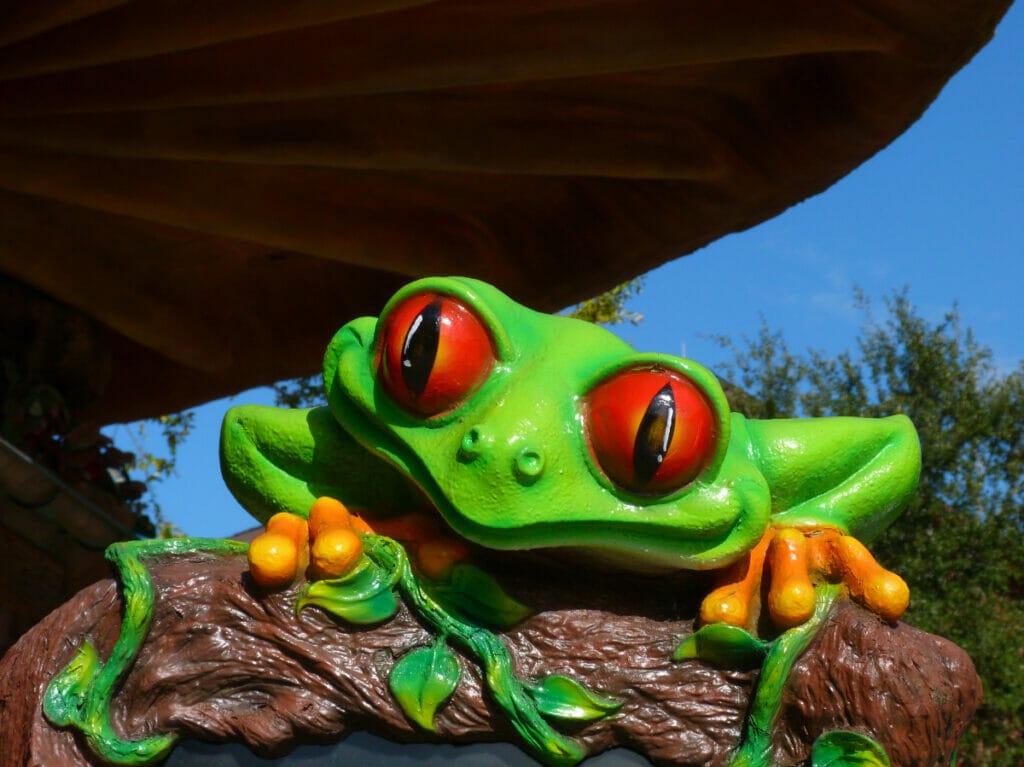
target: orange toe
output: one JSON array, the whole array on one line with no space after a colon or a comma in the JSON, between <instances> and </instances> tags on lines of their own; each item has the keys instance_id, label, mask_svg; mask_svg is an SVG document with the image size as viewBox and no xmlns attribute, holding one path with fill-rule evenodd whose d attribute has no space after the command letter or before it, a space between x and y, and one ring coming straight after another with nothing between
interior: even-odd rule
<instances>
[{"instance_id":1,"label":"orange toe","mask_svg":"<svg viewBox=\"0 0 1024 767\"><path fill-rule=\"evenodd\" d=\"M258 535L250 544L248 552L249 571L254 581L264 588L272 589L285 587L292 583L297 573L299 561L299 552L293 536L279 532L269 531Z\"/></svg>"},{"instance_id":2,"label":"orange toe","mask_svg":"<svg viewBox=\"0 0 1024 767\"><path fill-rule=\"evenodd\" d=\"M771 582L768 594L769 613L775 625L785 629L806 622L813 613L815 602L814 586L808 574L808 548L806 538L800 531L790 528L785 528L777 531L772 541L768 558Z\"/></svg>"}]
</instances>

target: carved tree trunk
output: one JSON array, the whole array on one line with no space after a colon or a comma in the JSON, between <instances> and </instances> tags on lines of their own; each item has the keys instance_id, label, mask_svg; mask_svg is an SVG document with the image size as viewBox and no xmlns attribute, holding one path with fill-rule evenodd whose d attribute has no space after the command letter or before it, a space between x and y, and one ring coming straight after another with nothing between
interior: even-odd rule
<instances>
[{"instance_id":1,"label":"carved tree trunk","mask_svg":"<svg viewBox=\"0 0 1024 767\"><path fill-rule=\"evenodd\" d=\"M262 755L283 755L300 743L334 741L361 729L400 741L517 741L517 736L482 687L477 665L462 656L463 683L437 716L437 735L421 730L407 720L389 692L387 678L396 659L412 647L429 644L431 637L403 606L392 620L370 629L341 625L314 607L295 613L296 589L264 596L247 581L244 558L191 556L148 562L158 591L151 633L112 706L114 726L127 738L166 731L207 740L238 740ZM592 754L617 746L628 747L663 765L725 765L740 739L758 672L724 671L697 661L673 662L671 656L680 639L693 632L693 620L673 618L676 613L693 615L687 595L700 591L685 580L629 580L543 568L530 558L512 557L499 576L508 591L537 610L533 617L502 635L523 678L563 673L625 702L616 716L571 729ZM894 766L947 764L959 737L981 699L981 684L966 653L950 643L903 624L887 625L848 601L839 602L789 676L774 737L773 764L804 764L814 740L823 732L848 728L871 736L885 747ZM116 582L107 579L88 587L25 635L0 662L0 765L98 765L81 738L50 725L40 704L46 686L88 637L106 659L120 630L121 606Z\"/></svg>"}]
</instances>

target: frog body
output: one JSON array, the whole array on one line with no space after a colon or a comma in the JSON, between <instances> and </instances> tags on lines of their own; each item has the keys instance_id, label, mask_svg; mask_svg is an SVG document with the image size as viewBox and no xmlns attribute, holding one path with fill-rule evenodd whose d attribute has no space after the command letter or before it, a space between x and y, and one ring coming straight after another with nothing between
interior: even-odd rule
<instances>
[{"instance_id":1,"label":"frog body","mask_svg":"<svg viewBox=\"0 0 1024 767\"><path fill-rule=\"evenodd\" d=\"M323 358L327 407L293 411L243 405L228 412L222 431L222 467L228 485L244 507L263 522L279 510L305 515L316 497L327 495L384 517L430 505L457 535L488 549L577 549L637 571L722 568L747 561L773 530L792 527L812 535L820 529L870 542L901 512L915 489L920 468L919 443L910 420L900 415L879 419L847 418L756 420L731 411L716 377L696 362L662 354L641 354L603 328L576 320L532 312L485 283L465 278L418 280L396 293L378 318L354 319L336 334Z\"/></svg>"}]
</instances>

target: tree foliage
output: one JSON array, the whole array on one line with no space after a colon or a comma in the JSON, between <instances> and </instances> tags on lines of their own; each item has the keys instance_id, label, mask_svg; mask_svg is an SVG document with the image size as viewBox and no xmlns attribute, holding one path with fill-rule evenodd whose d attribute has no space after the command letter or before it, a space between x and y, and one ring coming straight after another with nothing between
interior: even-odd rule
<instances>
[{"instance_id":1,"label":"tree foliage","mask_svg":"<svg viewBox=\"0 0 1024 767\"><path fill-rule=\"evenodd\" d=\"M638 295L642 289L642 276L619 284L608 291L590 299L585 300L566 312L566 316L598 324L615 326L627 322L636 325L642 321L643 315L627 308L627 302Z\"/></svg>"},{"instance_id":2,"label":"tree foliage","mask_svg":"<svg viewBox=\"0 0 1024 767\"><path fill-rule=\"evenodd\" d=\"M985 703L960 749L960 765L1024 765L1024 362L1011 371L996 369L990 350L977 342L969 329L965 329L955 308L934 324L919 315L904 289L885 301L886 316L878 322L864 296L857 297L864 319L855 348L833 358L813 349L801 355L791 352L780 333L763 324L758 335L739 344L719 339L734 357L721 371L743 390L732 406L752 417L907 414L915 423L921 440L923 466L919 490L909 508L872 548L880 559L902 575L911 586L912 598L906 621L954 640L970 653L985 684Z\"/></svg>"},{"instance_id":3,"label":"tree foliage","mask_svg":"<svg viewBox=\"0 0 1024 767\"><path fill-rule=\"evenodd\" d=\"M145 525L138 532L150 537L168 538L184 536L184 532L164 516L155 491L155 485L172 476L176 476L177 447L189 436L194 424L195 411L183 411L137 422L124 427L135 449L134 453L126 453L126 471L136 472L142 476L142 482L135 483L145 488L138 504L144 512ZM147 429L150 425L160 429L160 442L166 446L166 451L152 452L147 448Z\"/></svg>"}]
</instances>

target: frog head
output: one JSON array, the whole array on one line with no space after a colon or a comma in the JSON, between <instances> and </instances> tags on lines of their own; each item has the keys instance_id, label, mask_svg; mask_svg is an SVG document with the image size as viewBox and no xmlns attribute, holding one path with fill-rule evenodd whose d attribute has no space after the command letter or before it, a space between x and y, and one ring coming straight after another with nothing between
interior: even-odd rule
<instances>
[{"instance_id":1,"label":"frog head","mask_svg":"<svg viewBox=\"0 0 1024 767\"><path fill-rule=\"evenodd\" d=\"M574 546L613 558L635 559L653 567L715 567L741 554L763 534L769 512L764 481L737 450L729 451L730 421L725 395L712 373L696 363L668 355L640 354L608 331L583 321L531 312L488 284L466 278L424 279L404 287L386 305L379 319L362 317L344 326L331 342L324 359L325 392L334 419L371 453L384 458L423 491L456 534L497 550Z\"/></svg>"}]
</instances>

